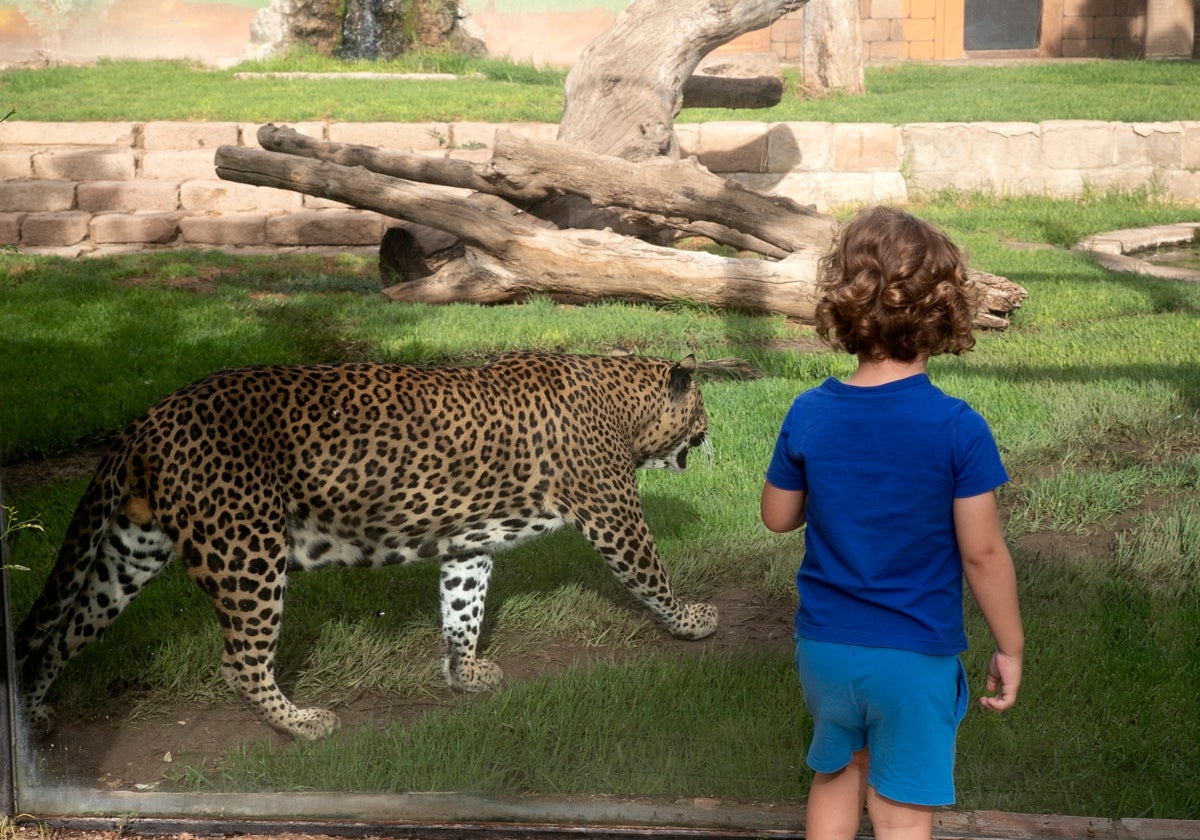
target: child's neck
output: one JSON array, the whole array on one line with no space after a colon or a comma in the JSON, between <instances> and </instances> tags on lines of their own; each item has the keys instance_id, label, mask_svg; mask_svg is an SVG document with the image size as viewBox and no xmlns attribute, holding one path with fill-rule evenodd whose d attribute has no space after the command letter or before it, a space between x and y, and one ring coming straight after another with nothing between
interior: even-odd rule
<instances>
[{"instance_id":1,"label":"child's neck","mask_svg":"<svg viewBox=\"0 0 1200 840\"><path fill-rule=\"evenodd\" d=\"M846 380L847 384L863 387L876 386L893 382L927 372L927 359L922 357L906 362L889 358L879 359L861 353L858 358L858 367L855 373Z\"/></svg>"}]
</instances>

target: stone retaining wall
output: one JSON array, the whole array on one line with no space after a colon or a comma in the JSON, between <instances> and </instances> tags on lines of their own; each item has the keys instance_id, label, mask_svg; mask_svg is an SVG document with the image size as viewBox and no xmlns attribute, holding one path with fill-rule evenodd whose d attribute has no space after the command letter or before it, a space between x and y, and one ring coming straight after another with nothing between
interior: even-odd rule
<instances>
[{"instance_id":1,"label":"stone retaining wall","mask_svg":"<svg viewBox=\"0 0 1200 840\"><path fill-rule=\"evenodd\" d=\"M232 123L127 122L65 123L0 122L0 243L26 251L75 255L157 247L205 247L267 249L376 247L390 221L382 215L291 192L234 183L216 178L212 156L219 145L256 146L257 125ZM1086 189L1155 189L1182 201L1200 203L1200 121L1134 124L1082 121L1054 121L1039 123L859 124L726 122L676 126L685 154L697 156L702 164L760 191L785 195L823 210L843 204L906 203L913 194L947 189L1008 194L1079 195ZM302 133L336 142L370 145L481 161L489 158L496 125L475 123L396 124L323 122L295 125ZM507 127L538 139L554 139L558 126L551 124L514 124Z\"/></svg>"}]
</instances>

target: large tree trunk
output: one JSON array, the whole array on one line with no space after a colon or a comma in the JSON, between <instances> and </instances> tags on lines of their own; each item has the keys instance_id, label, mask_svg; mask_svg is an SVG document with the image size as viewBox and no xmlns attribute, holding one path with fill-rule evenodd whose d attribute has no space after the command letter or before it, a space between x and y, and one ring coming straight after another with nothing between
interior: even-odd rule
<instances>
[{"instance_id":1,"label":"large tree trunk","mask_svg":"<svg viewBox=\"0 0 1200 840\"><path fill-rule=\"evenodd\" d=\"M612 27L589 43L568 75L565 90L565 105L557 139L590 151L637 161L659 156L679 158L679 147L672 127L682 105L684 84L706 53L742 34L763 28L785 14L802 6L806 0L634 0L617 18Z\"/></svg>"},{"instance_id":2,"label":"large tree trunk","mask_svg":"<svg viewBox=\"0 0 1200 840\"><path fill-rule=\"evenodd\" d=\"M804 92L811 96L820 96L834 91L854 95L865 93L859 0L811 0L803 9L802 65L801 69Z\"/></svg>"},{"instance_id":3,"label":"large tree trunk","mask_svg":"<svg viewBox=\"0 0 1200 840\"><path fill-rule=\"evenodd\" d=\"M593 41L568 77L564 113L557 143L537 143L510 131L498 132L489 163L476 163L406 154L392 150L323 142L271 125L259 130L261 150L223 146L217 152L218 175L234 181L293 190L370 209L403 221L387 233L381 248L381 269L393 284L385 291L392 299L438 303L458 300L497 303L539 293L565 300L608 298L660 301L687 299L711 305L811 319L818 260L831 245L835 220L786 198L758 193L712 173L693 160L681 161L673 127L687 79L708 50L803 5L802 0L634 0L610 31ZM1002 315L1019 306L1025 291L1000 277L976 274L987 295L976 321L986 326L1004 326ZM758 256L730 258L662 246L684 235L701 236Z\"/></svg>"}]
</instances>

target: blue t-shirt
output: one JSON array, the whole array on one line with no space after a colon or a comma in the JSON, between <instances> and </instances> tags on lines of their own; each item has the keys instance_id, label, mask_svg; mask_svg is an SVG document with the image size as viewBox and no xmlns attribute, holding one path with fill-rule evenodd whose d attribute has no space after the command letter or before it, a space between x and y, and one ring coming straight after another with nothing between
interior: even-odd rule
<instances>
[{"instance_id":1,"label":"blue t-shirt","mask_svg":"<svg viewBox=\"0 0 1200 840\"><path fill-rule=\"evenodd\" d=\"M933 655L957 654L967 648L962 611L962 565L953 522L952 501L991 491L1009 479L985 420L962 400L946 395L921 374L879 386L859 387L831 379L797 397L784 420L765 479L778 489L806 491L805 555L796 579L801 599L795 623L798 636L817 641L895 648Z\"/></svg>"}]
</instances>

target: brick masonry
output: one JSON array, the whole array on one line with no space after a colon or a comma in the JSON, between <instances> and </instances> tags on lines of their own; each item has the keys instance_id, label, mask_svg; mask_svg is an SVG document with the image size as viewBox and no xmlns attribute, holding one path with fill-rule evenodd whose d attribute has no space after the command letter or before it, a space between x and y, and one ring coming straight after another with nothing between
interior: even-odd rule
<instances>
[{"instance_id":1,"label":"brick masonry","mask_svg":"<svg viewBox=\"0 0 1200 840\"><path fill-rule=\"evenodd\" d=\"M233 183L216 177L212 158L218 145L256 146L256 125L231 123L52 123L0 122L0 243L29 251L78 255L134 248L371 248L392 221L378 214L293 192ZM824 211L840 206L879 203L903 204L916 195L947 189L1009 195L1031 194L1073 197L1089 189L1155 189L1179 201L1200 203L1200 122L1133 123L1050 121L1041 123L856 124L727 122L676 126L683 152L712 170L760 191L786 196ZM427 155L487 160L496 126L483 124L307 123L295 127L310 136L346 143L361 143ZM555 125L509 123L506 127L543 140L554 137Z\"/></svg>"}]
</instances>

